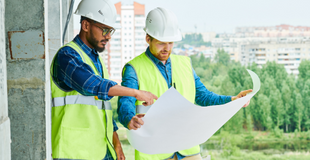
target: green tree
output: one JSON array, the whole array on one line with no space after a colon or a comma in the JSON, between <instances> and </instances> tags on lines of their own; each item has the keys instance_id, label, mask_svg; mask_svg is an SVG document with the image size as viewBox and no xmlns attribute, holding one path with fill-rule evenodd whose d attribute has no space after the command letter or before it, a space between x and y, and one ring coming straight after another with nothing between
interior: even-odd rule
<instances>
[{"instance_id":1,"label":"green tree","mask_svg":"<svg viewBox=\"0 0 310 160\"><path fill-rule=\"evenodd\" d=\"M304 106L302 102L302 98L300 93L296 93L295 91L296 95L296 103L295 101L297 108L296 106L295 115L294 113L295 117L294 119L297 125L296 128L298 128L298 131L301 132L301 125L303 117L304 111Z\"/></svg>"},{"instance_id":2,"label":"green tree","mask_svg":"<svg viewBox=\"0 0 310 160\"><path fill-rule=\"evenodd\" d=\"M241 87L242 86L244 85L245 77L249 77L249 75L244 66L241 66L241 64L239 64L232 67L229 67L228 74L229 77L231 82L236 86L238 84L236 83L240 83Z\"/></svg>"},{"instance_id":3,"label":"green tree","mask_svg":"<svg viewBox=\"0 0 310 160\"><path fill-rule=\"evenodd\" d=\"M276 127L279 128L279 126L283 124L283 120L282 116L284 113L283 114L284 105L283 107L283 102L280 91L277 88L270 93L270 97L271 113L271 118Z\"/></svg>"},{"instance_id":4,"label":"green tree","mask_svg":"<svg viewBox=\"0 0 310 160\"><path fill-rule=\"evenodd\" d=\"M265 126L267 129L267 127L271 121L267 121L270 116L270 102L269 98L265 95L260 93L258 96L256 105L259 107L257 107L259 115L257 116L257 120L261 123L260 130L264 130Z\"/></svg>"},{"instance_id":5,"label":"green tree","mask_svg":"<svg viewBox=\"0 0 310 160\"><path fill-rule=\"evenodd\" d=\"M223 50L225 49L218 49L214 59L217 63L222 64L226 66L228 66L230 62L230 55Z\"/></svg>"},{"instance_id":6,"label":"green tree","mask_svg":"<svg viewBox=\"0 0 310 160\"><path fill-rule=\"evenodd\" d=\"M304 105L304 125L306 129L307 127L307 130L310 130L310 79L308 79L304 85L304 87L301 93L303 105Z\"/></svg>"},{"instance_id":7,"label":"green tree","mask_svg":"<svg viewBox=\"0 0 310 160\"><path fill-rule=\"evenodd\" d=\"M288 126L290 123L290 114L289 116L288 112L290 108L291 94L291 93L290 89L286 82L284 81L282 85L283 86L281 91L282 93L282 99L284 103L284 113L283 115L284 119L283 117L285 127L285 131L288 132Z\"/></svg>"},{"instance_id":8,"label":"green tree","mask_svg":"<svg viewBox=\"0 0 310 160\"><path fill-rule=\"evenodd\" d=\"M298 78L305 79L310 79L310 61L308 60L303 60L300 64L298 68L299 72Z\"/></svg>"},{"instance_id":9,"label":"green tree","mask_svg":"<svg viewBox=\"0 0 310 160\"><path fill-rule=\"evenodd\" d=\"M273 61L274 62L268 62L263 66L262 71L261 78L260 76L261 81L265 81L266 76L264 75L269 75L271 77L276 80L276 85L279 90L281 90L281 88L283 80L285 80L287 76L287 73L283 65L277 64L277 63ZM266 72L268 74L263 74Z\"/></svg>"},{"instance_id":10,"label":"green tree","mask_svg":"<svg viewBox=\"0 0 310 160\"><path fill-rule=\"evenodd\" d=\"M229 77L226 77L222 83L221 82L221 86L220 93L223 95L234 95L235 93L235 88L233 84L230 80Z\"/></svg>"},{"instance_id":11,"label":"green tree","mask_svg":"<svg viewBox=\"0 0 310 160\"><path fill-rule=\"evenodd\" d=\"M252 118L251 114L247 114L246 118L247 130L248 132L252 132L253 128L253 125Z\"/></svg>"}]
</instances>

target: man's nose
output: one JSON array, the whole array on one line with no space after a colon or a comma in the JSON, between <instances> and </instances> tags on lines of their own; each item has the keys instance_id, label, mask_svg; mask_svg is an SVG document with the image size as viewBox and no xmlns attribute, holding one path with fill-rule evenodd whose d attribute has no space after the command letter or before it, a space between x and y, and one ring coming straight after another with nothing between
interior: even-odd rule
<instances>
[{"instance_id":1,"label":"man's nose","mask_svg":"<svg viewBox=\"0 0 310 160\"><path fill-rule=\"evenodd\" d=\"M111 33L110 32L108 33L104 36L106 39L111 39Z\"/></svg>"}]
</instances>

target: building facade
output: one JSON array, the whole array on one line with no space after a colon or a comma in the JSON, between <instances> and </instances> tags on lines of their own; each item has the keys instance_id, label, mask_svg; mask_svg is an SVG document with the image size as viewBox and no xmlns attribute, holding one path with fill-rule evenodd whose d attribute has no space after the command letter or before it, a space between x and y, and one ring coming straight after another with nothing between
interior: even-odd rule
<instances>
[{"instance_id":1,"label":"building facade","mask_svg":"<svg viewBox=\"0 0 310 160\"><path fill-rule=\"evenodd\" d=\"M310 27L295 26L285 25L280 25L272 27L237 27L234 34L220 34L218 38L214 39L212 42L213 53L217 53L217 49L224 49L230 56L232 60L239 61L243 65L247 65L255 63L260 67L265 64L269 61L274 61L279 64L283 64L285 68L288 73L296 75L299 73L298 70L299 65L302 60L310 60Z\"/></svg>"}]
</instances>

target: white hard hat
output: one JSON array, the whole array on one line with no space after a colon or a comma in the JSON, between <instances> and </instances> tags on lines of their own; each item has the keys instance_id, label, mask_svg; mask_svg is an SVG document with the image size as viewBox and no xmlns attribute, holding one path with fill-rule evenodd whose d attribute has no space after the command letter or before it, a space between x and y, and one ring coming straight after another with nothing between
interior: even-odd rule
<instances>
[{"instance_id":1,"label":"white hard hat","mask_svg":"<svg viewBox=\"0 0 310 160\"><path fill-rule=\"evenodd\" d=\"M114 28L119 28L119 26L115 25L116 17L117 15L116 10L114 5L111 1L107 0L82 0L79 4L75 12L76 15L80 15L88 18L98 22Z\"/></svg>"},{"instance_id":2,"label":"white hard hat","mask_svg":"<svg viewBox=\"0 0 310 160\"><path fill-rule=\"evenodd\" d=\"M179 28L177 18L174 13L166 9L158 7L158 8L151 10L148 14L146 19L144 31L151 36L156 39L163 42L171 42L178 41L182 40L182 36Z\"/></svg>"}]
</instances>

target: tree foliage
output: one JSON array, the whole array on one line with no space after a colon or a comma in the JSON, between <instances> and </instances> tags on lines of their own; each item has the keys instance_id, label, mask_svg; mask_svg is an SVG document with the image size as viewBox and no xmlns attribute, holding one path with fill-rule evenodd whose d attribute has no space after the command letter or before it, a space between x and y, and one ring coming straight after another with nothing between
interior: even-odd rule
<instances>
[{"instance_id":1,"label":"tree foliage","mask_svg":"<svg viewBox=\"0 0 310 160\"><path fill-rule=\"evenodd\" d=\"M239 63L231 62L228 54L224 50L219 49L213 62L201 55L193 55L191 56L193 67L197 74L205 85L209 90L221 95L236 95L242 90L251 89L253 86L252 81L246 69L249 69L253 71L260 77L261 83L261 90L252 98L249 106L241 110L224 125L221 130L225 130L237 133L245 131L259 130L264 131L272 131L272 133L278 133L280 129L285 132L304 131L310 130L310 61L306 60L302 61L298 69L299 73L298 77L288 74L283 65L272 62L268 62L260 68L255 64L251 64L247 67L243 66Z\"/></svg>"},{"instance_id":2,"label":"tree foliage","mask_svg":"<svg viewBox=\"0 0 310 160\"><path fill-rule=\"evenodd\" d=\"M205 42L203 39L203 38L202 34L197 34L193 33L195 34L185 34L185 35L182 39L182 41L178 42L177 42L174 44L178 47L183 47L184 45L185 44L197 47L199 47L203 45L209 47L211 46L211 42Z\"/></svg>"}]
</instances>

